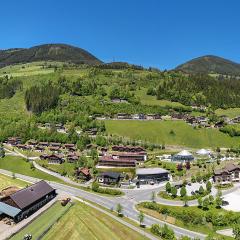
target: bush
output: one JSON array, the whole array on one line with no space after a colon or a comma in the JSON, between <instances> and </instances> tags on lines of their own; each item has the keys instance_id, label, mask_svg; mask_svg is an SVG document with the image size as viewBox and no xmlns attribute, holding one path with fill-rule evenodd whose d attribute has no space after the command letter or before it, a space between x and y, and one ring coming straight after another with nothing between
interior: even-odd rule
<instances>
[{"instance_id":1,"label":"bush","mask_svg":"<svg viewBox=\"0 0 240 240\"><path fill-rule=\"evenodd\" d=\"M162 228L159 224L153 224L151 227L151 232L156 235L161 237L162 238L167 240L171 240L176 239L175 236L174 231L165 224L164 225Z\"/></svg>"},{"instance_id":2,"label":"bush","mask_svg":"<svg viewBox=\"0 0 240 240\"><path fill-rule=\"evenodd\" d=\"M95 181L92 185L92 191L103 194L114 195L112 196L122 195L122 191L114 189L108 188L104 188L100 187L98 183L96 182Z\"/></svg>"}]
</instances>

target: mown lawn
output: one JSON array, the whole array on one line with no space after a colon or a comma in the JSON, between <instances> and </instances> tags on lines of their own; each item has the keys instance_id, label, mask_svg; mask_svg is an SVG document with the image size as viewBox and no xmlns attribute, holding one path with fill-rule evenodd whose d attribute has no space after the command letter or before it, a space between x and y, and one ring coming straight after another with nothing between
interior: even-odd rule
<instances>
[{"instance_id":1,"label":"mown lawn","mask_svg":"<svg viewBox=\"0 0 240 240\"><path fill-rule=\"evenodd\" d=\"M182 121L149 121L127 120L126 121L120 120L106 120L105 123L108 134L113 134L127 137L131 139L147 141L149 142L162 144L171 145L185 146L194 148L211 147L224 147L239 146L240 137L230 137L229 135L222 133L216 129L194 129L189 125Z\"/></svg>"},{"instance_id":2,"label":"mown lawn","mask_svg":"<svg viewBox=\"0 0 240 240\"><path fill-rule=\"evenodd\" d=\"M42 240L55 240L53 239L62 240L69 240L67 239L76 240L80 239L83 240L104 240L108 239L115 240L139 240L148 239L134 231L126 227L120 223L116 221L110 217L82 203L78 203L72 207L67 214L64 215L60 220L47 234Z\"/></svg>"},{"instance_id":3,"label":"mown lawn","mask_svg":"<svg viewBox=\"0 0 240 240\"><path fill-rule=\"evenodd\" d=\"M9 156L3 157L5 158L0 159L0 169L4 169L12 172L21 174L36 178L43 179L49 181L53 181L62 183L64 182L55 177L43 172L36 169L31 169L31 164L24 159L19 157Z\"/></svg>"},{"instance_id":4,"label":"mown lawn","mask_svg":"<svg viewBox=\"0 0 240 240\"><path fill-rule=\"evenodd\" d=\"M70 205L65 206L67 207L62 207L60 203L61 202L57 202L47 210L41 215L37 218L30 224L17 234L10 239L13 240L22 240L24 235L26 234L30 234L33 236L33 240L36 240L51 224L55 223L56 220L67 211L70 206Z\"/></svg>"},{"instance_id":5,"label":"mown lawn","mask_svg":"<svg viewBox=\"0 0 240 240\"><path fill-rule=\"evenodd\" d=\"M29 183L20 180L18 179L14 179L11 177L10 177L0 174L0 191L6 188L11 186L15 186L20 188L27 187L25 186Z\"/></svg>"}]
</instances>

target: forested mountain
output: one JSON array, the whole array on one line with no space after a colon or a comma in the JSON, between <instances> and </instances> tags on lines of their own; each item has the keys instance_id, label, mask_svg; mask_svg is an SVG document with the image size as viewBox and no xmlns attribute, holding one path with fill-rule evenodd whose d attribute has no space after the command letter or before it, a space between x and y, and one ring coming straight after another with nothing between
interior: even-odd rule
<instances>
[{"instance_id":1,"label":"forested mountain","mask_svg":"<svg viewBox=\"0 0 240 240\"><path fill-rule=\"evenodd\" d=\"M216 73L230 75L240 75L240 64L231 61L220 57L209 55L205 56L204 56L196 58L178 66L177 66L175 70L180 70L186 73Z\"/></svg>"},{"instance_id":2,"label":"forested mountain","mask_svg":"<svg viewBox=\"0 0 240 240\"><path fill-rule=\"evenodd\" d=\"M194 74L188 76L182 75L168 79L164 79L157 88L156 93L158 99L165 99L173 101L180 102L186 105L191 105L195 104L200 105L210 105L216 108L229 107L240 107L240 80L236 78L232 77L225 77L225 78L221 75L218 77L213 77L206 74Z\"/></svg>"},{"instance_id":3,"label":"forested mountain","mask_svg":"<svg viewBox=\"0 0 240 240\"><path fill-rule=\"evenodd\" d=\"M91 65L103 63L94 56L88 52L80 48L64 44L45 44L26 49L22 49L18 48L5 50L0 50L0 67L1 67L13 64L21 63L25 63L39 61L49 61L70 62L80 64L82 63Z\"/></svg>"}]
</instances>

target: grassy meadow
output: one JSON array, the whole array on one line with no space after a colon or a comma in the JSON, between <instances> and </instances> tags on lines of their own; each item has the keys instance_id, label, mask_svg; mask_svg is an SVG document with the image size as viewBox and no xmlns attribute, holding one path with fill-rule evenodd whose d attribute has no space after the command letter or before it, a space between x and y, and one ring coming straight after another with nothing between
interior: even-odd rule
<instances>
[{"instance_id":1,"label":"grassy meadow","mask_svg":"<svg viewBox=\"0 0 240 240\"><path fill-rule=\"evenodd\" d=\"M31 168L31 163L27 162L25 159L18 157L11 156L7 156L1 159L0 160L0 169L4 169L12 172L21 174L49 181L53 181L62 183L63 182L59 179L55 177L43 172L33 168Z\"/></svg>"},{"instance_id":2,"label":"grassy meadow","mask_svg":"<svg viewBox=\"0 0 240 240\"><path fill-rule=\"evenodd\" d=\"M42 233L62 215L67 210L70 205L64 207L63 208L59 202L57 202L39 217L22 230L11 238L9 239L14 240L22 240L24 235L26 234L30 234L32 235L34 240L39 238Z\"/></svg>"},{"instance_id":3,"label":"grassy meadow","mask_svg":"<svg viewBox=\"0 0 240 240\"><path fill-rule=\"evenodd\" d=\"M0 191L6 188L11 186L15 186L21 188L25 187L27 184L27 183L23 181L18 179L14 179L11 177L4 175L0 174Z\"/></svg>"},{"instance_id":4,"label":"grassy meadow","mask_svg":"<svg viewBox=\"0 0 240 240\"><path fill-rule=\"evenodd\" d=\"M147 105L155 105L163 107L169 106L170 107L186 107L182 104L177 102L173 102L166 100L157 100L156 96L147 95L147 89L145 88L141 88L143 89L137 90L135 92L136 97L140 97L139 98L142 104Z\"/></svg>"},{"instance_id":5,"label":"grassy meadow","mask_svg":"<svg viewBox=\"0 0 240 240\"><path fill-rule=\"evenodd\" d=\"M216 129L194 129L189 125L182 121L148 121L128 120L124 121L120 120L106 120L105 123L108 134L113 134L127 137L131 139L147 141L149 142L170 145L174 145L185 146L194 148L211 147L224 147L239 146L240 137L231 137L221 132ZM171 130L173 132L171 135Z\"/></svg>"},{"instance_id":6,"label":"grassy meadow","mask_svg":"<svg viewBox=\"0 0 240 240\"><path fill-rule=\"evenodd\" d=\"M110 217L82 203L77 203L70 209L68 213L63 216L58 223L56 223L50 231L46 235L42 240L53 240L51 239L66 240L68 239L75 240L79 239L84 240L103 240L107 239L116 240L130 240L137 239L139 240L148 239L134 231L126 227L120 223L116 221ZM61 230L64 229L64 231Z\"/></svg>"},{"instance_id":7,"label":"grassy meadow","mask_svg":"<svg viewBox=\"0 0 240 240\"><path fill-rule=\"evenodd\" d=\"M227 109L218 109L214 112L218 115L221 116L221 115L225 115L229 117L229 118L233 118L237 116L240 116L240 108L229 108Z\"/></svg>"},{"instance_id":8,"label":"grassy meadow","mask_svg":"<svg viewBox=\"0 0 240 240\"><path fill-rule=\"evenodd\" d=\"M69 240L67 239L75 240L79 239L84 240L103 240L107 239L116 240L131 240L135 239L142 240L148 239L134 231L126 227L105 214L98 211L82 203L77 203L71 207L68 204L66 207L62 207L60 203L57 202L39 217L17 234L10 239L13 240L22 240L25 234L32 234L34 240L39 238L44 231L51 225L54 224L43 238L40 239L47 240L51 240L55 239L60 240ZM59 219L56 223L54 222Z\"/></svg>"}]
</instances>

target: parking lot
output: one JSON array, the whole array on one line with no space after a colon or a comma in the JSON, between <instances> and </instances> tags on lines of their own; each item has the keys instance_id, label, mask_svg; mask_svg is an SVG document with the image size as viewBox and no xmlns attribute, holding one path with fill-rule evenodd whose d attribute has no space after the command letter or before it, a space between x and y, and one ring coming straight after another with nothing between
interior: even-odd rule
<instances>
[{"instance_id":1,"label":"parking lot","mask_svg":"<svg viewBox=\"0 0 240 240\"><path fill-rule=\"evenodd\" d=\"M224 196L224 201L227 201L229 204L225 206L223 206L224 209L229 210L236 212L240 212L240 206L239 202L240 198L240 189L238 188L237 190Z\"/></svg>"}]
</instances>

